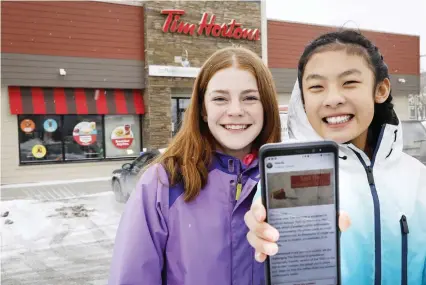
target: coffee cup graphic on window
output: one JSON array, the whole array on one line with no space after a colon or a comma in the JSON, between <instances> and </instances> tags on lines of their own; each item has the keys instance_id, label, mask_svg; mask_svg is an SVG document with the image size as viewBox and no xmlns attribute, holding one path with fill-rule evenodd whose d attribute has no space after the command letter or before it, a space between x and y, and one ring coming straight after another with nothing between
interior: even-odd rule
<instances>
[{"instance_id":1,"label":"coffee cup graphic on window","mask_svg":"<svg viewBox=\"0 0 426 285\"><path fill-rule=\"evenodd\" d=\"M125 126L124 124L124 128L125 134L126 136L130 135L131 130L130 125L126 124Z\"/></svg>"},{"instance_id":2,"label":"coffee cup graphic on window","mask_svg":"<svg viewBox=\"0 0 426 285\"><path fill-rule=\"evenodd\" d=\"M44 130L47 132L52 133L56 131L58 127L58 124L55 119L49 118L45 120L43 124Z\"/></svg>"},{"instance_id":3,"label":"coffee cup graphic on window","mask_svg":"<svg viewBox=\"0 0 426 285\"><path fill-rule=\"evenodd\" d=\"M35 122L30 119L23 119L25 120L21 121L20 126L21 130L25 133L30 133L34 131L35 127Z\"/></svg>"},{"instance_id":4,"label":"coffee cup graphic on window","mask_svg":"<svg viewBox=\"0 0 426 285\"><path fill-rule=\"evenodd\" d=\"M34 145L32 149L32 153L35 158L42 158L46 155L47 151L45 146L43 145Z\"/></svg>"}]
</instances>

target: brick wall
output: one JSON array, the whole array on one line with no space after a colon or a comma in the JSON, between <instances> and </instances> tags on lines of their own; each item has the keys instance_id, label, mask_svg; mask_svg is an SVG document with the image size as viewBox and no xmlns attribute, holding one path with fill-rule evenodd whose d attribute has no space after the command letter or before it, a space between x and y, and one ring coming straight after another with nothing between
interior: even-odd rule
<instances>
[{"instance_id":1,"label":"brick wall","mask_svg":"<svg viewBox=\"0 0 426 285\"><path fill-rule=\"evenodd\" d=\"M105 3L94 1L1 1L1 76L3 85L93 88L126 88L143 89L144 51L144 44L143 7ZM66 76L60 76L58 71L62 68L66 70Z\"/></svg>"},{"instance_id":2,"label":"brick wall","mask_svg":"<svg viewBox=\"0 0 426 285\"><path fill-rule=\"evenodd\" d=\"M311 41L320 35L327 32L339 30L339 27L334 27L314 25L268 20L268 63L270 68L297 68L297 63L299 58L303 52L305 46ZM420 70L419 54L420 52L420 37L416 36L368 31L362 31L360 32L375 43L379 48L389 68L389 72L393 74L401 74L420 75Z\"/></svg>"},{"instance_id":3,"label":"brick wall","mask_svg":"<svg viewBox=\"0 0 426 285\"><path fill-rule=\"evenodd\" d=\"M2 32L1 43L2 53L28 54L34 54L54 56L67 56L95 58L142 60L144 56L143 49L143 11L142 7L115 4L92 1L1 1L1 16Z\"/></svg>"}]
</instances>

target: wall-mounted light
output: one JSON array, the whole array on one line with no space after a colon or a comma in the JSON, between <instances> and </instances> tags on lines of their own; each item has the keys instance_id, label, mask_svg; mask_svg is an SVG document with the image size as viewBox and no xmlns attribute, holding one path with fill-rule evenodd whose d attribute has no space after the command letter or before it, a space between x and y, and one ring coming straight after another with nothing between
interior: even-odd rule
<instances>
[{"instance_id":1,"label":"wall-mounted light","mask_svg":"<svg viewBox=\"0 0 426 285\"><path fill-rule=\"evenodd\" d=\"M400 78L399 77L398 82L403 84L407 81L403 78Z\"/></svg>"},{"instance_id":2,"label":"wall-mounted light","mask_svg":"<svg viewBox=\"0 0 426 285\"><path fill-rule=\"evenodd\" d=\"M188 52L185 48L185 54L183 57L182 55L181 64L183 67L190 67L190 63L188 55Z\"/></svg>"},{"instance_id":3,"label":"wall-mounted light","mask_svg":"<svg viewBox=\"0 0 426 285\"><path fill-rule=\"evenodd\" d=\"M66 74L66 73L65 69L61 68L59 69L59 73L61 76L65 76Z\"/></svg>"}]
</instances>

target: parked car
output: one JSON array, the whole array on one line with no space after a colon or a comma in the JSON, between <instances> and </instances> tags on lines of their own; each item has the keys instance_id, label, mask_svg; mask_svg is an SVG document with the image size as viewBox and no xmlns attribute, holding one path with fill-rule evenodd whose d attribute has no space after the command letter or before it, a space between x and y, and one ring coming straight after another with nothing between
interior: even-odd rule
<instances>
[{"instance_id":1,"label":"parked car","mask_svg":"<svg viewBox=\"0 0 426 285\"><path fill-rule=\"evenodd\" d=\"M426 165L426 121L409 120L407 121L402 121L403 141L403 151L408 154L414 157L424 164Z\"/></svg>"},{"instance_id":2,"label":"parked car","mask_svg":"<svg viewBox=\"0 0 426 285\"><path fill-rule=\"evenodd\" d=\"M130 195L135 188L137 181L138 177L140 177L140 173L143 169L146 166L156 158L164 149L159 150L152 150L141 153L133 162L129 163L124 163L120 169L114 170L112 174L112 178L111 183L113 193L114 191L116 201L122 203L126 203Z\"/></svg>"}]
</instances>

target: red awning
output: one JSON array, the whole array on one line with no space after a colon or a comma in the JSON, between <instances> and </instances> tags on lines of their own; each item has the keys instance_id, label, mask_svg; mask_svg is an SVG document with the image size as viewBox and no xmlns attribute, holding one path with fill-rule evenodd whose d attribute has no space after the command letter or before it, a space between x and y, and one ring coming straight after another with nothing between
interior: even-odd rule
<instances>
[{"instance_id":1,"label":"red awning","mask_svg":"<svg viewBox=\"0 0 426 285\"><path fill-rule=\"evenodd\" d=\"M9 98L11 114L145 114L143 96L141 90L124 89L94 89L72 88L50 88L28 87L9 87Z\"/></svg>"}]
</instances>

